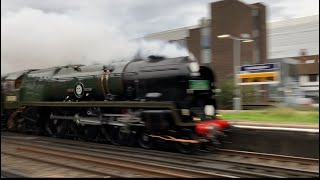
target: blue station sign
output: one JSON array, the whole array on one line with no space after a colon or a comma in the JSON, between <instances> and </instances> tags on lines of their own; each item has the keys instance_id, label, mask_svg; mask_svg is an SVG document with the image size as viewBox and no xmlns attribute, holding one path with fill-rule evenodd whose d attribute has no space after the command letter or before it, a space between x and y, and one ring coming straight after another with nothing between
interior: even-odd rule
<instances>
[{"instance_id":1,"label":"blue station sign","mask_svg":"<svg viewBox=\"0 0 320 180\"><path fill-rule=\"evenodd\" d=\"M261 64L251 65L247 65L241 66L240 71L241 72L261 72L270 71L274 71L278 69L278 65L276 64L268 63L270 64Z\"/></svg>"}]
</instances>

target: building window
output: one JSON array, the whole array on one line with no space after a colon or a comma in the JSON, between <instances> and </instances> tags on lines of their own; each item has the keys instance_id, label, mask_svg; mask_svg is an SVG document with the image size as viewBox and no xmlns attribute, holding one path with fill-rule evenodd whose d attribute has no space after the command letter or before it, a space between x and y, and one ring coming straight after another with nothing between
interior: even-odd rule
<instances>
[{"instance_id":1,"label":"building window","mask_svg":"<svg viewBox=\"0 0 320 180\"><path fill-rule=\"evenodd\" d=\"M209 36L202 36L201 39L201 48L204 49L210 49L211 45L211 40Z\"/></svg>"},{"instance_id":2,"label":"building window","mask_svg":"<svg viewBox=\"0 0 320 180\"><path fill-rule=\"evenodd\" d=\"M251 13L252 13L252 16L258 16L259 15L259 11L257 9L253 9Z\"/></svg>"},{"instance_id":3,"label":"building window","mask_svg":"<svg viewBox=\"0 0 320 180\"><path fill-rule=\"evenodd\" d=\"M201 60L203 64L207 64L211 63L211 31L210 27L205 27L201 28L200 36L201 54Z\"/></svg>"},{"instance_id":4,"label":"building window","mask_svg":"<svg viewBox=\"0 0 320 180\"><path fill-rule=\"evenodd\" d=\"M201 58L202 56L202 63L207 64L207 63L211 63L211 49L202 49Z\"/></svg>"},{"instance_id":5,"label":"building window","mask_svg":"<svg viewBox=\"0 0 320 180\"><path fill-rule=\"evenodd\" d=\"M317 82L317 75L315 74L310 74L309 77L309 82Z\"/></svg>"},{"instance_id":6,"label":"building window","mask_svg":"<svg viewBox=\"0 0 320 180\"><path fill-rule=\"evenodd\" d=\"M304 63L309 64L315 63L315 60L308 60Z\"/></svg>"},{"instance_id":7,"label":"building window","mask_svg":"<svg viewBox=\"0 0 320 180\"><path fill-rule=\"evenodd\" d=\"M201 31L201 39L200 37L201 44L201 48L204 49L210 49L211 47L211 35L210 31L211 33L210 27L204 27L206 28L202 28Z\"/></svg>"}]
</instances>

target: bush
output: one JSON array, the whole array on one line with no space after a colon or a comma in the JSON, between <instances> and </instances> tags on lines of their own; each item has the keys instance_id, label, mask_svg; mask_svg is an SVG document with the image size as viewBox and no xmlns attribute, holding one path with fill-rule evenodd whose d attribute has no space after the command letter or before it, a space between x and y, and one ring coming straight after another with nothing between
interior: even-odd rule
<instances>
[{"instance_id":1,"label":"bush","mask_svg":"<svg viewBox=\"0 0 320 180\"><path fill-rule=\"evenodd\" d=\"M217 93L217 95L218 105L219 109L233 109L233 101L235 85L234 86L234 81L233 77L229 77L224 81L220 84L220 86L221 92ZM250 103L255 101L255 95L254 86L250 85L246 85L248 86L240 86L241 92L241 96L242 104Z\"/></svg>"},{"instance_id":2,"label":"bush","mask_svg":"<svg viewBox=\"0 0 320 180\"><path fill-rule=\"evenodd\" d=\"M219 109L232 109L233 107L233 101L234 83L233 78L228 78L220 84L221 93L220 91L217 95L218 105Z\"/></svg>"},{"instance_id":3,"label":"bush","mask_svg":"<svg viewBox=\"0 0 320 180\"><path fill-rule=\"evenodd\" d=\"M256 97L255 90L253 85L243 85L245 86L240 86L241 92L242 104L249 104L255 102Z\"/></svg>"}]
</instances>

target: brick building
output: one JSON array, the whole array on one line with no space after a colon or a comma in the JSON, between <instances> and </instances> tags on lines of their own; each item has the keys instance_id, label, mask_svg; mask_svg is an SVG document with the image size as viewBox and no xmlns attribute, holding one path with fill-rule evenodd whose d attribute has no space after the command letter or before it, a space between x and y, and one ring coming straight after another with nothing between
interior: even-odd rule
<instances>
[{"instance_id":1,"label":"brick building","mask_svg":"<svg viewBox=\"0 0 320 180\"><path fill-rule=\"evenodd\" d=\"M149 40L163 40L180 44L187 47L192 54L199 60L201 64L206 64L213 67L216 71L218 82L222 81L228 76L233 75L233 43L231 39L218 39L217 36L223 34L229 34L233 36L239 37L243 34L249 34L251 39L256 40L251 43L241 43L241 64L266 63L266 37L265 6L259 3L253 4L246 4L237 0L225 0L216 2L210 4L211 10L211 18L202 18L199 23L199 25L168 31L161 33L157 33L146 36L144 39Z\"/></svg>"}]
</instances>

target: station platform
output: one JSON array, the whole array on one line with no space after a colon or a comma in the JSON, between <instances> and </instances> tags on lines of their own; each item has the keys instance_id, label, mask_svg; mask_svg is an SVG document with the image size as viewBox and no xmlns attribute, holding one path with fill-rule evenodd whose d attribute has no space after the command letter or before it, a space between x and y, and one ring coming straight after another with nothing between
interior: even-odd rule
<instances>
[{"instance_id":1,"label":"station platform","mask_svg":"<svg viewBox=\"0 0 320 180\"><path fill-rule=\"evenodd\" d=\"M289 122L272 122L258 121L240 120L226 120L228 121L233 125L250 126L270 127L274 127L289 128L293 128L310 129L319 129L319 124L313 123L307 123Z\"/></svg>"}]
</instances>

